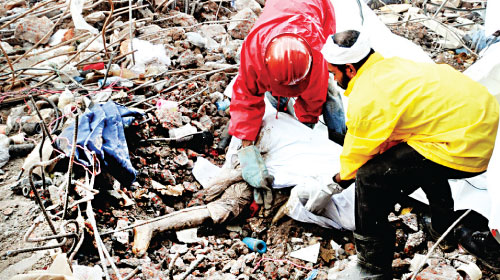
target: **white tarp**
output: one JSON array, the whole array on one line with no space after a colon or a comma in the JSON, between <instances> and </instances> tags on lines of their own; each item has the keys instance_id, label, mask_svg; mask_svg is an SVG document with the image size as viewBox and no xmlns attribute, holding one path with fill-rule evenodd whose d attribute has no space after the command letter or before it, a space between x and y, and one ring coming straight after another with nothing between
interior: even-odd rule
<instances>
[{"instance_id":1,"label":"white tarp","mask_svg":"<svg viewBox=\"0 0 500 280\"><path fill-rule=\"evenodd\" d=\"M495 32L500 29L500 17L498 16L500 13L500 1L496 0L488 0L486 8L485 26L485 34L486 36L490 36Z\"/></svg>"},{"instance_id":2,"label":"white tarp","mask_svg":"<svg viewBox=\"0 0 500 280\"><path fill-rule=\"evenodd\" d=\"M380 53L385 57L390 57L397 56L412 60L419 62L433 62L431 58L417 45L405 38L392 33L389 29L365 3L366 2L360 0L360 4L362 8L363 22L360 13L359 5L356 0L331 0L334 8L336 23L336 28L337 32L352 29L359 30L362 28L369 33L371 46L374 50Z\"/></svg>"}]
</instances>

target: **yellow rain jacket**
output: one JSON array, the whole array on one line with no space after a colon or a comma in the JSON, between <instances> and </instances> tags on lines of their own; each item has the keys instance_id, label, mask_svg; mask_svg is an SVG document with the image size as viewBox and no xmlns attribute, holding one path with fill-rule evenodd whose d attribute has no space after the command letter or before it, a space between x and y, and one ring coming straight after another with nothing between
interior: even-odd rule
<instances>
[{"instance_id":1,"label":"yellow rain jacket","mask_svg":"<svg viewBox=\"0 0 500 280\"><path fill-rule=\"evenodd\" d=\"M341 156L341 178L345 180L354 178L358 169L370 159L385 150L390 143L405 142L426 158L441 165L467 172L480 172L486 170L495 142L499 113L499 106L496 100L485 87L449 66L427 63L418 63L400 58L384 58L378 53L373 53L349 83L345 95L349 97L347 116L347 132Z\"/></svg>"}]
</instances>

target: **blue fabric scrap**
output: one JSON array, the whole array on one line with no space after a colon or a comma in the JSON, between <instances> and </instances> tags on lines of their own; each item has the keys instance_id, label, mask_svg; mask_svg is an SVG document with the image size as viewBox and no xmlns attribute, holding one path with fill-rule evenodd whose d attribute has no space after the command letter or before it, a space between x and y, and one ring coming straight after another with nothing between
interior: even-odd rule
<instances>
[{"instance_id":1,"label":"blue fabric scrap","mask_svg":"<svg viewBox=\"0 0 500 280\"><path fill-rule=\"evenodd\" d=\"M104 171L108 172L125 187L130 186L135 180L137 171L132 166L129 156L129 153L124 131L124 127L128 127L141 113L132 111L125 107L110 101L104 104L97 104L92 107L90 111L81 116L79 120L78 130L77 145L87 148L85 150L77 147L75 155L75 159L88 167L92 167L92 150L96 155L99 160ZM74 124L63 130L56 142L58 147L68 156L70 156L73 138Z\"/></svg>"}]
</instances>

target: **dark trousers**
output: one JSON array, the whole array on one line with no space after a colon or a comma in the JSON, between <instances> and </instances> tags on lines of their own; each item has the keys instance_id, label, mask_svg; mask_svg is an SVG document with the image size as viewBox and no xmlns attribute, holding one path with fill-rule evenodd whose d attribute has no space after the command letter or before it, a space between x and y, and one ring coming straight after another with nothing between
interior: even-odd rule
<instances>
[{"instance_id":1,"label":"dark trousers","mask_svg":"<svg viewBox=\"0 0 500 280\"><path fill-rule=\"evenodd\" d=\"M355 199L355 217L356 228L355 233L365 236L381 237L394 235L394 230L389 226L388 216L395 204L402 195L407 196L420 187L423 189L429 201L433 229L439 233L443 233L454 221L453 210L454 206L448 179L458 179L471 177L481 174L460 171L440 165L423 157L406 143L401 143L376 156L363 165L358 171L356 176Z\"/></svg>"}]
</instances>

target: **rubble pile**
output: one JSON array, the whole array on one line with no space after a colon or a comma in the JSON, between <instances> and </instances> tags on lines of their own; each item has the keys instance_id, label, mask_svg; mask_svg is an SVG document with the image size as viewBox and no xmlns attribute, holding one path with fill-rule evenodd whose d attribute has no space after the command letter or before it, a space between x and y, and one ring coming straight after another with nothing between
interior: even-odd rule
<instances>
[{"instance_id":1,"label":"rubble pile","mask_svg":"<svg viewBox=\"0 0 500 280\"><path fill-rule=\"evenodd\" d=\"M327 279L328 273L345 267L356 253L349 233L284 219L272 222L273 216L287 199L288 190L277 191L271 215L265 215L249 200L243 202L234 217L217 219L203 211L213 203L230 203L225 195L237 188L238 176L215 195L194 178L193 167L198 158L204 158L218 166L223 164L228 143L229 99L224 92L238 71L240 46L261 12L266 1L243 0L191 1L160 0L144 1L107 0L70 1L50 0L40 1L9 0L0 2L0 166L0 209L2 216L0 243L0 278L7 279L30 268L46 268L54 261L49 257L64 252L75 279L244 279ZM427 51L436 62L449 64L462 71L473 63L486 42L496 39L479 36L476 31L482 20L478 13L483 8L481 2L449 1L443 6L433 1L415 1L411 4L380 5L381 1L374 1L369 4L393 32L411 40ZM410 279L422 261L428 264L418 275L416 279L435 279L437 273L445 279L466 279L464 265L475 266L475 259L458 249L446 254L437 248L428 260L423 257L433 245L412 209L399 206L389 218L397 229L397 248L393 268L398 279ZM160 231L155 228L159 220L193 210L196 218ZM262 240L268 248L259 254L246 243L245 236ZM140 251L138 247L141 230L150 227L151 231ZM496 279L493 273L481 266L484 279ZM104 141L94 140L97 133L102 133ZM249 193L246 184L236 191ZM194 222L194 228L185 225Z\"/></svg>"}]
</instances>

